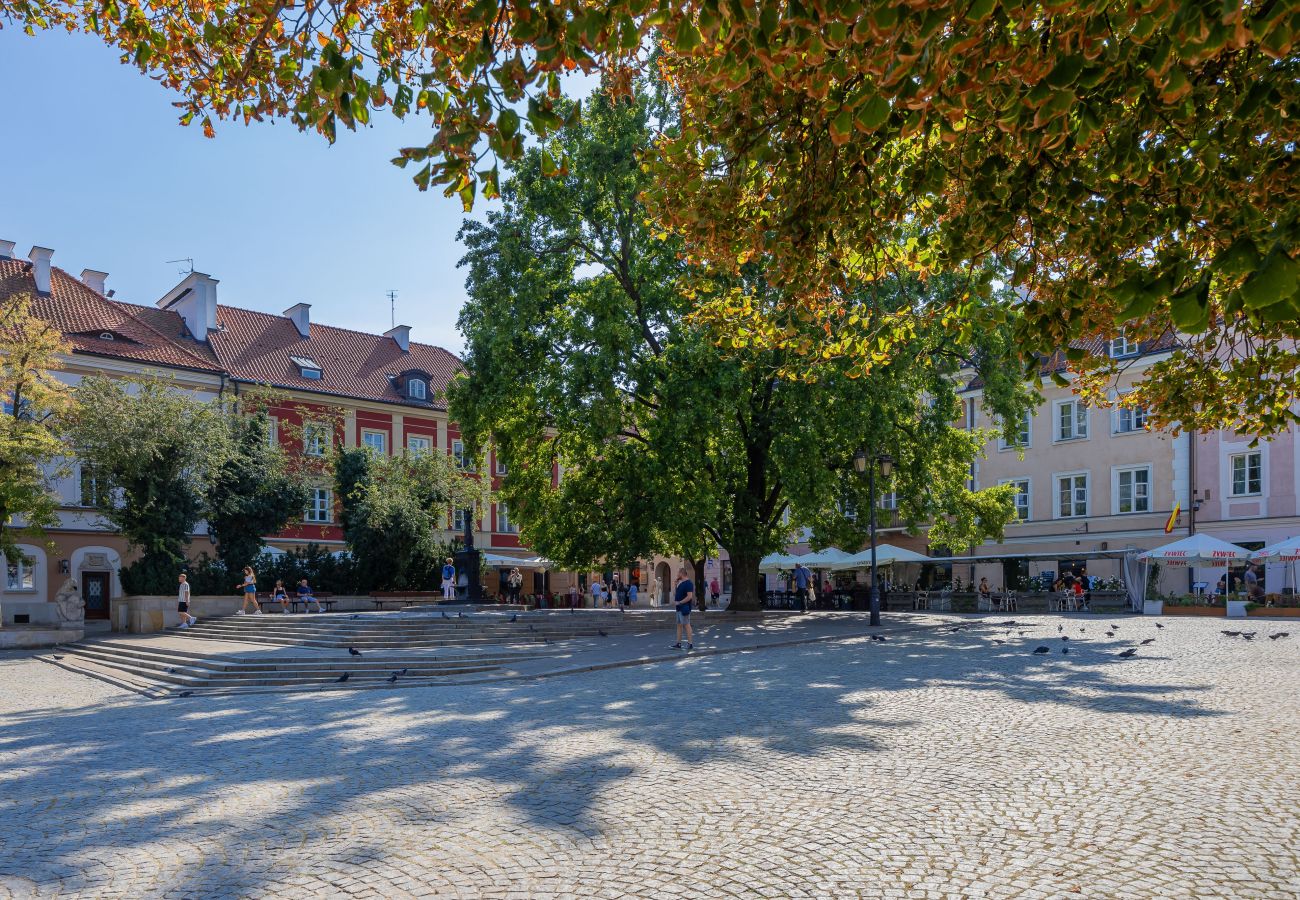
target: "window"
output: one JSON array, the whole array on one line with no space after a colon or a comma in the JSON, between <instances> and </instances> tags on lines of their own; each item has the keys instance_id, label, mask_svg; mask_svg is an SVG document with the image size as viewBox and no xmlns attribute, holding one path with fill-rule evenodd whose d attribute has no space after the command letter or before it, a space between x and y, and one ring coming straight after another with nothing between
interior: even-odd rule
<instances>
[{"instance_id":1,"label":"window","mask_svg":"<svg viewBox=\"0 0 1300 900\"><path fill-rule=\"evenodd\" d=\"M1115 433L1119 434L1136 432L1145 430L1146 418L1146 408L1121 407L1116 410L1115 417Z\"/></svg>"},{"instance_id":2,"label":"window","mask_svg":"<svg viewBox=\"0 0 1300 900\"><path fill-rule=\"evenodd\" d=\"M327 523L332 521L333 504L332 499L332 491L328 488L315 488L311 491L309 503L304 515L304 521L311 523Z\"/></svg>"},{"instance_id":3,"label":"window","mask_svg":"<svg viewBox=\"0 0 1300 900\"><path fill-rule=\"evenodd\" d=\"M1057 441L1084 439L1088 437L1088 409L1078 399L1058 402L1057 407Z\"/></svg>"},{"instance_id":4,"label":"window","mask_svg":"<svg viewBox=\"0 0 1300 900\"><path fill-rule=\"evenodd\" d=\"M321 423L308 423L303 426L303 451L305 455L317 457L324 456L328 445L328 426Z\"/></svg>"},{"instance_id":5,"label":"window","mask_svg":"<svg viewBox=\"0 0 1300 900\"><path fill-rule=\"evenodd\" d=\"M427 396L427 386L424 380L417 378L411 378L408 382L408 396L410 399L425 400Z\"/></svg>"},{"instance_id":6,"label":"window","mask_svg":"<svg viewBox=\"0 0 1300 900\"><path fill-rule=\"evenodd\" d=\"M500 501L497 505L497 531L501 533L508 533L512 534L518 532L518 526L510 521L508 515L507 505Z\"/></svg>"},{"instance_id":7,"label":"window","mask_svg":"<svg viewBox=\"0 0 1300 900\"><path fill-rule=\"evenodd\" d=\"M999 449L1004 450L1024 448L1029 447L1031 443L1031 411L1025 410L1016 430L1013 442L1007 442L1005 433L999 437Z\"/></svg>"},{"instance_id":8,"label":"window","mask_svg":"<svg viewBox=\"0 0 1300 900\"><path fill-rule=\"evenodd\" d=\"M1130 340L1122 330L1119 335L1113 338L1110 343L1110 355L1114 358L1120 358L1128 356L1135 355L1139 352L1140 346L1138 342Z\"/></svg>"},{"instance_id":9,"label":"window","mask_svg":"<svg viewBox=\"0 0 1300 900\"><path fill-rule=\"evenodd\" d=\"M35 591L34 570L32 566L32 560L21 558L7 562L6 583L6 591Z\"/></svg>"},{"instance_id":10,"label":"window","mask_svg":"<svg viewBox=\"0 0 1300 900\"><path fill-rule=\"evenodd\" d=\"M891 510L896 510L898 507L898 500L897 493L891 491L880 496L878 504L880 509Z\"/></svg>"},{"instance_id":11,"label":"window","mask_svg":"<svg viewBox=\"0 0 1300 900\"><path fill-rule=\"evenodd\" d=\"M463 471L470 472L474 471L473 460L467 453L462 440L453 440L452 445L452 454L456 462L458 468Z\"/></svg>"},{"instance_id":12,"label":"window","mask_svg":"<svg viewBox=\"0 0 1300 900\"><path fill-rule=\"evenodd\" d=\"M1118 514L1151 512L1150 489L1151 478L1150 466L1118 470L1116 474L1116 510Z\"/></svg>"},{"instance_id":13,"label":"window","mask_svg":"<svg viewBox=\"0 0 1300 900\"><path fill-rule=\"evenodd\" d=\"M472 508L459 508L454 510L453 515L453 530L457 532L464 532L467 522L471 522L471 527L473 527L472 522L473 512Z\"/></svg>"},{"instance_id":14,"label":"window","mask_svg":"<svg viewBox=\"0 0 1300 900\"><path fill-rule=\"evenodd\" d=\"M79 506L90 508L98 508L103 505L105 498L101 486L100 480L93 470L86 466L81 466L79 474Z\"/></svg>"},{"instance_id":15,"label":"window","mask_svg":"<svg viewBox=\"0 0 1300 900\"><path fill-rule=\"evenodd\" d=\"M408 453L413 456L419 456L424 455L430 452L432 448L432 438L424 436L408 436L407 441L407 445Z\"/></svg>"},{"instance_id":16,"label":"window","mask_svg":"<svg viewBox=\"0 0 1300 900\"><path fill-rule=\"evenodd\" d=\"M1008 479L1000 482L1000 484L1009 484L1014 486L1016 491L1014 498L1016 517L1018 521L1028 521L1031 513L1030 496L1030 479Z\"/></svg>"},{"instance_id":17,"label":"window","mask_svg":"<svg viewBox=\"0 0 1300 900\"><path fill-rule=\"evenodd\" d=\"M1231 495L1235 497L1257 495L1262 492L1262 454L1257 451L1253 452L1231 455L1230 460L1230 470L1232 479L1231 490Z\"/></svg>"},{"instance_id":18,"label":"window","mask_svg":"<svg viewBox=\"0 0 1300 900\"><path fill-rule=\"evenodd\" d=\"M320 380L322 377L322 370L319 364L310 358L297 356L291 356L290 358L298 368L301 377L310 380Z\"/></svg>"},{"instance_id":19,"label":"window","mask_svg":"<svg viewBox=\"0 0 1300 900\"><path fill-rule=\"evenodd\" d=\"M387 433L379 431L363 431L362 436L362 442L363 446L379 454L386 454L386 449Z\"/></svg>"},{"instance_id":20,"label":"window","mask_svg":"<svg viewBox=\"0 0 1300 900\"><path fill-rule=\"evenodd\" d=\"M846 520L856 522L857 520L857 511L856 504L852 499L846 498L839 503L840 512Z\"/></svg>"},{"instance_id":21,"label":"window","mask_svg":"<svg viewBox=\"0 0 1300 900\"><path fill-rule=\"evenodd\" d=\"M266 433L268 446L275 448L278 444L278 420L274 417L269 417L267 431Z\"/></svg>"},{"instance_id":22,"label":"window","mask_svg":"<svg viewBox=\"0 0 1300 900\"><path fill-rule=\"evenodd\" d=\"M507 466L501 459L499 453L496 457L495 471L497 475L503 476L508 474Z\"/></svg>"},{"instance_id":23,"label":"window","mask_svg":"<svg viewBox=\"0 0 1300 900\"><path fill-rule=\"evenodd\" d=\"M1083 517L1088 516L1088 475L1084 473L1058 476L1058 518Z\"/></svg>"}]
</instances>

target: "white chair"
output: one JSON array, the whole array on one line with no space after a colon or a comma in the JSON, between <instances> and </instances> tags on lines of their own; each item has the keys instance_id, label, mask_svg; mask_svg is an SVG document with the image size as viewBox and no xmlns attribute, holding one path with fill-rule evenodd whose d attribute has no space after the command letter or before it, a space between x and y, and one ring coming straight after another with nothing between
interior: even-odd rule
<instances>
[{"instance_id":1,"label":"white chair","mask_svg":"<svg viewBox=\"0 0 1300 900\"><path fill-rule=\"evenodd\" d=\"M923 590L916 592L914 600L914 609L919 610L930 610L930 604L929 591Z\"/></svg>"}]
</instances>

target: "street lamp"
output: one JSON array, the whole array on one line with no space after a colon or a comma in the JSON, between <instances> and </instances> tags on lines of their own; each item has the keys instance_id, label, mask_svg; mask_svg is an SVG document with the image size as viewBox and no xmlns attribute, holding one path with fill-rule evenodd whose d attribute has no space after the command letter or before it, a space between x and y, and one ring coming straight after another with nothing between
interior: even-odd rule
<instances>
[{"instance_id":1,"label":"street lamp","mask_svg":"<svg viewBox=\"0 0 1300 900\"><path fill-rule=\"evenodd\" d=\"M883 479L887 480L892 473L893 459L887 454L877 455L872 462L876 463L868 468L868 456L864 450L860 449L853 456L854 467L858 474L868 474L869 484L869 524L871 559L870 627L881 625L880 614L880 598L877 573L876 548L876 507L875 474L878 467Z\"/></svg>"}]
</instances>

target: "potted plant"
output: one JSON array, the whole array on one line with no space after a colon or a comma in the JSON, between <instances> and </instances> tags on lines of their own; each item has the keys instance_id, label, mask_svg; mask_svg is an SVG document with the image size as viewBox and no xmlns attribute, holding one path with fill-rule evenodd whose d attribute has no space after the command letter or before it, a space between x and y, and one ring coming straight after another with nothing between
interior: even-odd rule
<instances>
[{"instance_id":1,"label":"potted plant","mask_svg":"<svg viewBox=\"0 0 1300 900\"><path fill-rule=\"evenodd\" d=\"M1143 605L1143 615L1164 615L1164 602L1158 590L1161 565L1157 562L1151 565L1146 585L1146 594Z\"/></svg>"}]
</instances>

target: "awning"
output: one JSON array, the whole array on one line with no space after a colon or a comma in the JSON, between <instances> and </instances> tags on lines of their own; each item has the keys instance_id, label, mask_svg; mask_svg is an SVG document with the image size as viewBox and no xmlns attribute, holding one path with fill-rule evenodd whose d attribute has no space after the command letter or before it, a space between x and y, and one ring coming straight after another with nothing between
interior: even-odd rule
<instances>
[{"instance_id":1,"label":"awning","mask_svg":"<svg viewBox=\"0 0 1300 900\"><path fill-rule=\"evenodd\" d=\"M837 565L849 558L852 555L836 547L829 547L822 550L799 557L794 557L794 562L800 563L809 568L827 568Z\"/></svg>"},{"instance_id":2,"label":"awning","mask_svg":"<svg viewBox=\"0 0 1300 900\"><path fill-rule=\"evenodd\" d=\"M800 558L795 555L775 553L764 557L760 562L758 570L762 573L772 573L792 569L796 563Z\"/></svg>"},{"instance_id":3,"label":"awning","mask_svg":"<svg viewBox=\"0 0 1300 900\"><path fill-rule=\"evenodd\" d=\"M517 567L523 569L550 570L554 564L549 560L539 556L513 556L489 552L482 552L482 561L492 568L504 568Z\"/></svg>"},{"instance_id":4,"label":"awning","mask_svg":"<svg viewBox=\"0 0 1300 900\"><path fill-rule=\"evenodd\" d=\"M934 562L931 558L904 548L885 543L876 545L876 558L878 566L893 563L923 563ZM841 562L830 567L834 570L851 570L867 568L871 566L871 550L869 548L856 554L851 555Z\"/></svg>"},{"instance_id":5,"label":"awning","mask_svg":"<svg viewBox=\"0 0 1300 900\"><path fill-rule=\"evenodd\" d=\"M1250 551L1207 534L1201 533L1153 549L1141 554L1138 558L1144 561L1157 561L1169 566L1225 566L1234 561L1248 559L1251 555Z\"/></svg>"},{"instance_id":6,"label":"awning","mask_svg":"<svg viewBox=\"0 0 1300 900\"><path fill-rule=\"evenodd\" d=\"M1264 563L1292 563L1300 561L1300 537L1292 537L1265 547L1252 553L1250 557L1252 561Z\"/></svg>"}]
</instances>

